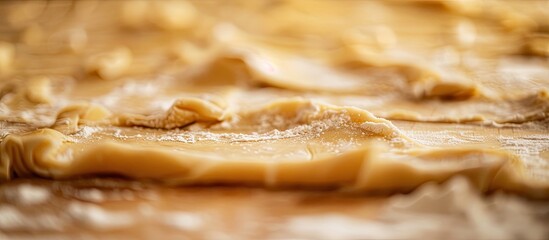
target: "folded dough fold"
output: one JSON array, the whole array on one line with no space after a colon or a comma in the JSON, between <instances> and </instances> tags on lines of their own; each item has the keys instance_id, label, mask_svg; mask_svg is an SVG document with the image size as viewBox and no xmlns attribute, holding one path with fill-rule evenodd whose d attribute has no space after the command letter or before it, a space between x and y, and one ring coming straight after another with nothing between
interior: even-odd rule
<instances>
[{"instance_id":1,"label":"folded dough fold","mask_svg":"<svg viewBox=\"0 0 549 240\"><path fill-rule=\"evenodd\" d=\"M226 111L219 105L221 104L213 101L196 98L189 98L178 98L167 111L163 113L150 115L130 114L120 114L117 118L117 125L124 126L140 126L154 128L167 129L180 128L196 122L218 122L223 120L226 116Z\"/></svg>"},{"instance_id":2,"label":"folded dough fold","mask_svg":"<svg viewBox=\"0 0 549 240\"><path fill-rule=\"evenodd\" d=\"M88 122L96 122L100 121L105 120L111 115L110 111L103 107L99 105L90 103L83 102L81 103L70 105L63 108L58 113L55 121L51 128L66 134L76 133L79 129L79 125Z\"/></svg>"}]
</instances>

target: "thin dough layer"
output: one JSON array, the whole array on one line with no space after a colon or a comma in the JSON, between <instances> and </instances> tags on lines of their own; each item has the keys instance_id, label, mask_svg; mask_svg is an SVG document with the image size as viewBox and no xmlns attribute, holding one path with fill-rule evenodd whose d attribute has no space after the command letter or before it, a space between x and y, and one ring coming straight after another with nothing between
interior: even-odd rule
<instances>
[{"instance_id":1,"label":"thin dough layer","mask_svg":"<svg viewBox=\"0 0 549 240\"><path fill-rule=\"evenodd\" d=\"M213 126L208 130L183 130L173 134L171 140L165 136L153 136L158 133L150 129L153 139L165 139L162 144L152 144L143 128L137 138L124 128L118 128L113 135L103 135L100 140L88 141L77 134L65 135L52 129L44 129L21 135L8 135L1 144L2 178L6 180L15 177L36 176L58 179L72 178L86 175L117 174L132 178L157 180L180 184L198 184L227 183L273 186L334 187L370 192L388 192L409 191L428 181L442 182L456 175L464 176L482 191L504 190L518 192L535 197L546 197L549 191L547 182L537 182L525 176L521 161L511 154L501 151L470 148L450 149L433 149L421 146L402 134L396 127L386 120L374 117L371 113L355 108L329 106L298 99L293 99L271 103L258 109L242 112L230 122L223 122Z\"/></svg>"},{"instance_id":2,"label":"thin dough layer","mask_svg":"<svg viewBox=\"0 0 549 240\"><path fill-rule=\"evenodd\" d=\"M108 174L180 184L247 184L275 187L321 187L360 192L408 192L427 182L443 182L454 176L463 176L482 192L503 190L541 198L549 198L549 130L549 63L542 56L547 56L546 17L535 5L509 1L488 4L471 1L402 2L398 1L323 1L310 0L263 1L241 0L220 7L208 1L163 1L158 3L105 1L80 4L50 3L0 4L0 10L7 13L0 50L0 181L21 177L68 179Z\"/></svg>"}]
</instances>

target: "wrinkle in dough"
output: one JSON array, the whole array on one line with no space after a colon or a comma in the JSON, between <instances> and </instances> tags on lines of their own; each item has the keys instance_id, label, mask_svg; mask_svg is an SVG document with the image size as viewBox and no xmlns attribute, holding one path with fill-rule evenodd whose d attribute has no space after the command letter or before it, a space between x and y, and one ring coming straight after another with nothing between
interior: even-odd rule
<instances>
[{"instance_id":1,"label":"wrinkle in dough","mask_svg":"<svg viewBox=\"0 0 549 240\"><path fill-rule=\"evenodd\" d=\"M160 114L147 116L130 114L122 115L117 118L118 125L125 126L140 126L154 128L167 129L180 128L196 122L217 122L221 121L226 117L226 113L223 108L212 101L204 100L196 98L181 98L176 100L170 108L165 112Z\"/></svg>"},{"instance_id":2,"label":"wrinkle in dough","mask_svg":"<svg viewBox=\"0 0 549 240\"><path fill-rule=\"evenodd\" d=\"M68 134L74 133L79 130L81 125L87 121L92 122L96 122L100 121L105 120L111 115L110 111L99 105L87 103L81 103L77 104L71 105L60 110L53 125L52 124L51 128L63 133Z\"/></svg>"}]
</instances>

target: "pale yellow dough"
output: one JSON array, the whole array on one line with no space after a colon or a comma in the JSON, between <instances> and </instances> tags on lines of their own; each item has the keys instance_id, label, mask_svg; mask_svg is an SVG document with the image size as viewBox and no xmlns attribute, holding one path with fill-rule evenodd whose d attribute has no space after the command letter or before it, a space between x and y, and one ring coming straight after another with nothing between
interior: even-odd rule
<instances>
[{"instance_id":1,"label":"pale yellow dough","mask_svg":"<svg viewBox=\"0 0 549 240\"><path fill-rule=\"evenodd\" d=\"M232 122L222 122L210 128L203 140L204 130L192 130L186 133L194 140L176 142L172 139L160 144L153 140L128 137L102 136L100 141L87 141L78 135L66 135L51 129L43 129L19 136L11 135L4 139L1 146L2 178L37 176L59 179L91 175L117 174L128 177L143 179L152 179L181 184L229 183L272 186L335 187L357 191L380 191L384 192L409 191L428 181L442 182L454 175L466 176L478 189L486 191L501 189L538 197L546 197L549 189L547 182L537 182L523 174L521 162L513 155L503 151L485 150L479 148L437 149L424 147L405 136L388 121L374 117L371 113L354 108L329 106L298 99L291 99L273 103L255 110L240 113ZM145 126L162 128L199 119L217 120L211 114L220 112L217 106L190 101L187 106L195 106L194 113L181 115L177 118ZM100 119L102 115L92 107L84 111L67 111L77 113L81 120ZM121 122L140 122L142 118L138 117L134 119L126 118ZM117 136L124 135L127 130L119 127Z\"/></svg>"},{"instance_id":2,"label":"pale yellow dough","mask_svg":"<svg viewBox=\"0 0 549 240\"><path fill-rule=\"evenodd\" d=\"M549 68L545 24L533 6L515 9L503 1L489 5L475 1L438 1L420 2L378 1L247 1L234 1L223 8L208 1L102 1L94 4L93 15L67 10L67 19L58 24L40 23L43 6L21 10L14 4L0 46L0 182L22 177L69 179L91 176L115 175L178 184L237 184L279 187L326 188L363 193L409 192L427 182L442 183L455 176L463 176L482 192L507 191L539 198L549 198Z\"/></svg>"}]
</instances>

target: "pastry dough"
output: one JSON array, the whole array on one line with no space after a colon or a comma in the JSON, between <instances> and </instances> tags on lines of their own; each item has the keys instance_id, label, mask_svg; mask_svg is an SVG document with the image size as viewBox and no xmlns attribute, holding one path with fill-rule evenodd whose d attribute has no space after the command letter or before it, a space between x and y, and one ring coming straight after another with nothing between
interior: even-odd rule
<instances>
[{"instance_id":1,"label":"pastry dough","mask_svg":"<svg viewBox=\"0 0 549 240\"><path fill-rule=\"evenodd\" d=\"M478 188L485 191L500 189L519 192L534 196L546 196L549 189L546 182L539 183L524 174L524 167L517 157L505 152L477 148L435 149L424 147L402 134L394 125L363 110L318 104L303 100L293 99L273 103L253 111L236 113L237 117L227 125L215 118L209 120L220 122L205 133L204 130L192 130L177 134L173 140L162 136L141 139L135 135L128 136L125 129L119 127L112 136L106 132L96 142L74 135L65 135L52 129L43 129L20 136L10 135L2 141L2 168L3 178L37 176L59 179L87 175L119 174L127 177L154 179L181 184L227 183L254 184L269 186L306 186L341 187L355 190L382 191L408 191L428 181L441 182L455 175L466 176ZM122 124L143 122L148 127L164 128L207 118L213 113L219 112L216 105L198 105L194 112L184 112L176 118L167 118L160 121L144 121L140 116L123 118ZM67 111L59 116L78 116L74 122L79 119L87 120L104 118L94 108L83 111ZM189 101L189 107L199 101ZM143 131L155 135L154 131Z\"/></svg>"},{"instance_id":2,"label":"pastry dough","mask_svg":"<svg viewBox=\"0 0 549 240\"><path fill-rule=\"evenodd\" d=\"M271 187L319 187L362 192L409 192L427 182L443 182L454 176L462 176L483 192L502 190L540 198L549 198L549 172L546 155L549 106L548 63L516 54L545 56L536 17L513 12L501 3L492 11L480 6L445 1L428 4L442 6L448 11L422 7L427 3L304 1L281 1L271 6L243 1L227 7L228 16L207 2L103 2L97 5L97 21L76 18L69 21L83 23L69 32L25 22L24 17L11 24L14 29L24 29L22 43L0 43L0 118L1 122L0 175L2 181L23 177L65 179L112 174L177 184L241 184ZM500 131L502 125L540 135L517 150L505 145L503 140L482 145L466 144L424 144L425 136L414 135L412 123L422 126L427 123L476 124L478 134ZM374 9L379 18L366 17L360 9ZM425 35L410 36L405 26L412 26ZM444 130L434 130L438 125L427 125L426 133L434 135ZM49 56L59 56L58 60L51 61ZM252 23L242 15L256 19ZM441 19L435 23L428 19Z\"/></svg>"}]
</instances>

